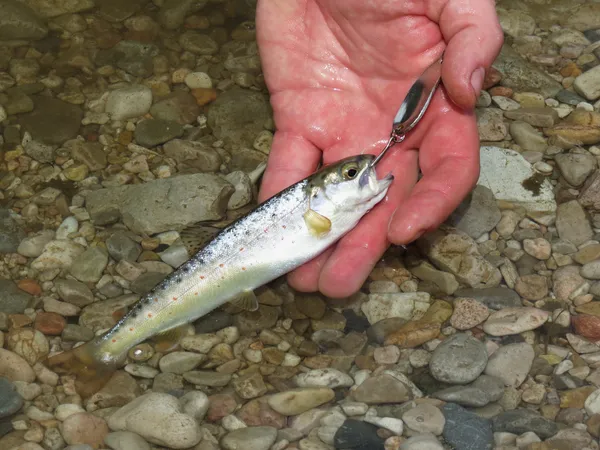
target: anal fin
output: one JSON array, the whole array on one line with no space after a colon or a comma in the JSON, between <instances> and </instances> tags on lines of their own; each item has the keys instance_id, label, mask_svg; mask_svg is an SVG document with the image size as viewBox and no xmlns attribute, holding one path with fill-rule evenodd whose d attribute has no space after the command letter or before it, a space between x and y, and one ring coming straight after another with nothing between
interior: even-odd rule
<instances>
[{"instance_id":1,"label":"anal fin","mask_svg":"<svg viewBox=\"0 0 600 450\"><path fill-rule=\"evenodd\" d=\"M230 300L227 305L244 311L254 311L258 310L259 306L257 298L255 294L252 290L245 290Z\"/></svg>"},{"instance_id":2,"label":"anal fin","mask_svg":"<svg viewBox=\"0 0 600 450\"><path fill-rule=\"evenodd\" d=\"M159 352L164 353L171 351L178 347L179 343L183 337L187 335L190 326L188 323L172 328L166 330L154 336L150 339L155 343L155 350Z\"/></svg>"}]
</instances>

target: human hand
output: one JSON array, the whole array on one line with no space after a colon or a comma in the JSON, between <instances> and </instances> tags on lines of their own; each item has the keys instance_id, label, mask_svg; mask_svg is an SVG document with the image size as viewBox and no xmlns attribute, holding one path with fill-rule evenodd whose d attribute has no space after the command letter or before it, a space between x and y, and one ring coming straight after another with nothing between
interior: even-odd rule
<instances>
[{"instance_id":1,"label":"human hand","mask_svg":"<svg viewBox=\"0 0 600 450\"><path fill-rule=\"evenodd\" d=\"M331 297L345 297L357 291L390 244L407 244L444 221L476 183L479 172L479 139L473 108L483 83L484 69L490 66L498 54L503 41L503 34L497 19L494 0L259 0L257 11L257 37L266 82L269 88L277 128L259 196L261 202L314 172L322 158L325 165L345 157L366 152L378 155L388 138L392 120L409 87L420 74L444 52L442 71L443 89L438 90L422 120L403 143L395 145L378 165L379 174L392 172L395 178L386 198L361 220L358 226L323 254L289 274L288 282L299 291L319 291ZM419 166L423 176L417 183Z\"/></svg>"}]
</instances>

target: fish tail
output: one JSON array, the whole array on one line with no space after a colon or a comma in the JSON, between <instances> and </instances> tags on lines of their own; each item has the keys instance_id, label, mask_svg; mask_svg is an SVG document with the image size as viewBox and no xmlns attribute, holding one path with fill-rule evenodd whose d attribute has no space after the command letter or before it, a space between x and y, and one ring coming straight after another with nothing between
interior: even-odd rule
<instances>
[{"instance_id":1,"label":"fish tail","mask_svg":"<svg viewBox=\"0 0 600 450\"><path fill-rule=\"evenodd\" d=\"M73 375L75 378L75 386L77 391L82 397L86 398L98 391L106 384L118 367L119 360L109 352L103 351L102 346L104 340L100 337L96 337L90 341L70 350L57 354L51 356L45 360L45 365L51 370L60 375Z\"/></svg>"}]
</instances>

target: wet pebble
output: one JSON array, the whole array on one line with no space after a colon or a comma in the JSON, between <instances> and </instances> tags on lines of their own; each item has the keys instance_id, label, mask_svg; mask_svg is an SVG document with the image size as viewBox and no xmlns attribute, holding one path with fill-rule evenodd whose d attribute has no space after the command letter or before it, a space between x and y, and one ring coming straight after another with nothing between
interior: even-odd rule
<instances>
[{"instance_id":1,"label":"wet pebble","mask_svg":"<svg viewBox=\"0 0 600 450\"><path fill-rule=\"evenodd\" d=\"M493 446L493 439L492 424L488 419L482 418L466 410L460 406L452 403L447 403L442 409L446 421L443 433L444 437L454 448L468 450L490 450Z\"/></svg>"},{"instance_id":2,"label":"wet pebble","mask_svg":"<svg viewBox=\"0 0 600 450\"><path fill-rule=\"evenodd\" d=\"M459 333L453 336L441 343L433 352L429 366L432 376L439 381L454 384L463 384L468 383L476 379L484 370L488 361L488 356L484 345L478 340L466 334Z\"/></svg>"},{"instance_id":3,"label":"wet pebble","mask_svg":"<svg viewBox=\"0 0 600 450\"><path fill-rule=\"evenodd\" d=\"M6 378L0 376L0 419L11 415L19 411L23 405L23 399L12 382Z\"/></svg>"},{"instance_id":4,"label":"wet pebble","mask_svg":"<svg viewBox=\"0 0 600 450\"><path fill-rule=\"evenodd\" d=\"M519 387L523 382L531 369L535 355L533 347L527 343L516 343L506 345L499 348L490 356L488 363L485 369L485 374L493 376L502 379L507 386Z\"/></svg>"},{"instance_id":5,"label":"wet pebble","mask_svg":"<svg viewBox=\"0 0 600 450\"><path fill-rule=\"evenodd\" d=\"M453 304L454 308L450 323L453 327L459 330L468 330L478 325L487 319L490 313L488 308L480 302L471 298L457 298Z\"/></svg>"},{"instance_id":6,"label":"wet pebble","mask_svg":"<svg viewBox=\"0 0 600 450\"><path fill-rule=\"evenodd\" d=\"M549 319L549 312L540 309L527 307L519 308L508 308L492 313L483 325L483 330L487 333L493 336L503 336L517 334L521 333L525 331L533 330L543 325Z\"/></svg>"},{"instance_id":7,"label":"wet pebble","mask_svg":"<svg viewBox=\"0 0 600 450\"><path fill-rule=\"evenodd\" d=\"M420 404L409 410L402 415L402 419L407 427L416 432L421 433L432 433L435 435L441 435L443 431L446 419L439 408L433 405L423 403L425 404Z\"/></svg>"},{"instance_id":8,"label":"wet pebble","mask_svg":"<svg viewBox=\"0 0 600 450\"><path fill-rule=\"evenodd\" d=\"M321 388L300 388L288 391L277 393L271 396L268 401L269 406L278 413L285 415L297 415L328 402L332 400L335 396L334 391L329 388L323 387Z\"/></svg>"},{"instance_id":9,"label":"wet pebble","mask_svg":"<svg viewBox=\"0 0 600 450\"><path fill-rule=\"evenodd\" d=\"M353 419L347 419L334 435L334 445L336 449L345 450L383 450L384 446L384 440L377 433L377 427L371 424L361 421Z\"/></svg>"},{"instance_id":10,"label":"wet pebble","mask_svg":"<svg viewBox=\"0 0 600 450\"><path fill-rule=\"evenodd\" d=\"M182 406L178 399L166 393L153 392L137 398L113 413L108 420L108 425L112 431L129 431L139 435L149 442L163 446L177 448L187 448L192 447L198 443L202 436L195 419L182 411Z\"/></svg>"},{"instance_id":11,"label":"wet pebble","mask_svg":"<svg viewBox=\"0 0 600 450\"><path fill-rule=\"evenodd\" d=\"M104 443L104 439L109 432L107 424L105 420L92 414L85 412L70 415L59 426L62 435L66 443L70 445L83 444L87 444L95 448L101 447Z\"/></svg>"},{"instance_id":12,"label":"wet pebble","mask_svg":"<svg viewBox=\"0 0 600 450\"><path fill-rule=\"evenodd\" d=\"M333 389L340 387L349 387L354 384L354 380L348 375L334 368L329 368L325 369L314 369L308 372L303 373L296 376L295 379L297 386L302 387L327 387Z\"/></svg>"},{"instance_id":13,"label":"wet pebble","mask_svg":"<svg viewBox=\"0 0 600 450\"><path fill-rule=\"evenodd\" d=\"M533 432L541 438L546 439L551 437L557 433L558 427L556 423L541 416L538 412L522 408L509 411L502 412L492 419L494 432L508 432L516 434L520 434L528 432Z\"/></svg>"},{"instance_id":14,"label":"wet pebble","mask_svg":"<svg viewBox=\"0 0 600 450\"><path fill-rule=\"evenodd\" d=\"M175 351L162 357L159 362L159 367L162 372L167 372L179 374L182 374L196 368L201 363L206 360L206 356L204 355L191 352L187 352Z\"/></svg>"},{"instance_id":15,"label":"wet pebble","mask_svg":"<svg viewBox=\"0 0 600 450\"><path fill-rule=\"evenodd\" d=\"M224 436L219 444L226 450L236 450L244 448L248 450L269 450L275 442L277 438L277 431L274 427L263 426L261 427L250 427L234 430Z\"/></svg>"},{"instance_id":16,"label":"wet pebble","mask_svg":"<svg viewBox=\"0 0 600 450\"><path fill-rule=\"evenodd\" d=\"M108 447L114 450L150 450L151 448L149 444L141 437L137 434L126 431L118 431L107 434L105 438L105 442Z\"/></svg>"}]
</instances>

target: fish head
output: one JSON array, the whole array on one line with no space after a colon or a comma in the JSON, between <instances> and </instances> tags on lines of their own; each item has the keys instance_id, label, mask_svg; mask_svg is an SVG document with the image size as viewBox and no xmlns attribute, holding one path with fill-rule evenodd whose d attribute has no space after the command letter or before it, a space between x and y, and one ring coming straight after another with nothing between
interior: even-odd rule
<instances>
[{"instance_id":1,"label":"fish head","mask_svg":"<svg viewBox=\"0 0 600 450\"><path fill-rule=\"evenodd\" d=\"M393 180L393 176L389 174L379 179L372 163L375 157L369 154L364 154L346 158L335 163L324 167L312 176L308 186L310 194L311 208L327 216L327 214L344 212L362 215L372 208L384 198Z\"/></svg>"}]
</instances>

